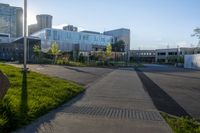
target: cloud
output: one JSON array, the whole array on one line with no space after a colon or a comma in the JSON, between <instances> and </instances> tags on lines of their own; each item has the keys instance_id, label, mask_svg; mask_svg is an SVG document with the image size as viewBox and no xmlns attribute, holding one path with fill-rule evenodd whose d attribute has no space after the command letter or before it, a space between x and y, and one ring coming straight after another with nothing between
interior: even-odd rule
<instances>
[{"instance_id":1,"label":"cloud","mask_svg":"<svg viewBox=\"0 0 200 133\"><path fill-rule=\"evenodd\" d=\"M189 47L188 43L186 41L182 41L182 42L177 43L179 47Z\"/></svg>"},{"instance_id":2,"label":"cloud","mask_svg":"<svg viewBox=\"0 0 200 133\"><path fill-rule=\"evenodd\" d=\"M63 27L68 25L70 24L62 24L54 26L53 27L53 28L58 29L63 29Z\"/></svg>"}]
</instances>

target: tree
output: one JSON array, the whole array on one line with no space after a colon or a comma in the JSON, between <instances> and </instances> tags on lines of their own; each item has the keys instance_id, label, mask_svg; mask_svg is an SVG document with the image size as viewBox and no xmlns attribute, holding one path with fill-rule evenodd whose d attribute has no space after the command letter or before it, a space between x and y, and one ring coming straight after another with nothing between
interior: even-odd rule
<instances>
[{"instance_id":1,"label":"tree","mask_svg":"<svg viewBox=\"0 0 200 133\"><path fill-rule=\"evenodd\" d=\"M33 51L35 55L36 56L40 56L41 52L41 50L40 46L36 44L36 45L33 46Z\"/></svg>"},{"instance_id":2,"label":"tree","mask_svg":"<svg viewBox=\"0 0 200 133\"><path fill-rule=\"evenodd\" d=\"M112 44L112 51L117 52L124 52L125 50L125 42L122 40L120 40Z\"/></svg>"},{"instance_id":3,"label":"tree","mask_svg":"<svg viewBox=\"0 0 200 133\"><path fill-rule=\"evenodd\" d=\"M112 45L110 44L108 44L106 48L106 54L107 58L110 58L112 55Z\"/></svg>"},{"instance_id":4,"label":"tree","mask_svg":"<svg viewBox=\"0 0 200 133\"><path fill-rule=\"evenodd\" d=\"M196 28L192 31L195 32L191 35L194 37L194 36L198 38L199 41L197 47L200 48L200 28L196 27L198 28Z\"/></svg>"},{"instance_id":5,"label":"tree","mask_svg":"<svg viewBox=\"0 0 200 133\"><path fill-rule=\"evenodd\" d=\"M41 55L41 49L39 45L37 44L36 43L33 47L33 51L37 61L38 59L39 61L39 59Z\"/></svg>"},{"instance_id":6,"label":"tree","mask_svg":"<svg viewBox=\"0 0 200 133\"><path fill-rule=\"evenodd\" d=\"M51 45L51 50L50 48L51 53L54 57L54 64L56 62L57 58L57 57L60 53L62 51L59 50L58 45L56 42L53 42Z\"/></svg>"}]
</instances>

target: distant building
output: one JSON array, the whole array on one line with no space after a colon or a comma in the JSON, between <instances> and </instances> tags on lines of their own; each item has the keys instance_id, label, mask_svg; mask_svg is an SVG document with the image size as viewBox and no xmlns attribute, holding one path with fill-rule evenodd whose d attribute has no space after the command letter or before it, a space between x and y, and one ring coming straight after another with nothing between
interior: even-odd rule
<instances>
[{"instance_id":1,"label":"distant building","mask_svg":"<svg viewBox=\"0 0 200 133\"><path fill-rule=\"evenodd\" d=\"M50 15L46 14L40 14L42 15L38 15L36 16L37 20L37 24L39 29L50 28L52 28L52 18L54 18Z\"/></svg>"},{"instance_id":2,"label":"distant building","mask_svg":"<svg viewBox=\"0 0 200 133\"><path fill-rule=\"evenodd\" d=\"M156 51L154 50L131 50L130 53L130 61L141 63L155 63L156 53Z\"/></svg>"},{"instance_id":3,"label":"distant building","mask_svg":"<svg viewBox=\"0 0 200 133\"><path fill-rule=\"evenodd\" d=\"M19 7L15 7L11 6L8 4L0 4L0 33L3 33L10 34L10 37L18 37L22 36L23 32L22 33L23 29L23 15L22 17L23 13L23 9Z\"/></svg>"},{"instance_id":4,"label":"distant building","mask_svg":"<svg viewBox=\"0 0 200 133\"><path fill-rule=\"evenodd\" d=\"M109 31L105 31L104 34L105 35L113 36L114 42L120 41L120 40L124 41L126 49L125 47L125 50L126 52L130 50L130 29L120 28L122 29L118 29Z\"/></svg>"},{"instance_id":5,"label":"distant building","mask_svg":"<svg viewBox=\"0 0 200 133\"><path fill-rule=\"evenodd\" d=\"M9 43L10 41L10 34L4 34L6 33L2 34L4 33L0 33L0 44L3 43Z\"/></svg>"},{"instance_id":6,"label":"distant building","mask_svg":"<svg viewBox=\"0 0 200 133\"><path fill-rule=\"evenodd\" d=\"M67 25L69 26L65 26L64 25L63 30L70 31L72 31L77 32L78 30L78 28L73 26L74 25Z\"/></svg>"},{"instance_id":7,"label":"distant building","mask_svg":"<svg viewBox=\"0 0 200 133\"><path fill-rule=\"evenodd\" d=\"M195 48L187 48L181 47L183 48L177 48L161 49L157 49L156 52L156 62L159 63L165 63L172 64L176 63L179 56L182 56L190 54L194 54L195 50Z\"/></svg>"},{"instance_id":8,"label":"distant building","mask_svg":"<svg viewBox=\"0 0 200 133\"><path fill-rule=\"evenodd\" d=\"M122 40L125 44L125 51L126 55L125 55L127 62L130 58L130 29L120 28L122 29L118 29L109 31L105 31L104 34L105 35L109 35L113 37L113 42L116 42Z\"/></svg>"},{"instance_id":9,"label":"distant building","mask_svg":"<svg viewBox=\"0 0 200 133\"><path fill-rule=\"evenodd\" d=\"M50 15L44 14L40 14L42 15L38 15L36 16L37 22L37 24L33 24L28 26L28 34L30 35L36 32L45 28L52 28L52 18L54 18Z\"/></svg>"}]
</instances>

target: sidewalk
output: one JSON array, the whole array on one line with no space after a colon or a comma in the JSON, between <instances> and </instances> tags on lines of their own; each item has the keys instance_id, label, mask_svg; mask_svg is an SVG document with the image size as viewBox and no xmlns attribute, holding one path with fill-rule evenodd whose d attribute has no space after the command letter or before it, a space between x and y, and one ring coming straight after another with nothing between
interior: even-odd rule
<instances>
[{"instance_id":1,"label":"sidewalk","mask_svg":"<svg viewBox=\"0 0 200 133\"><path fill-rule=\"evenodd\" d=\"M101 79L90 85L85 94L81 95L75 99L70 103L68 103L44 116L39 119L30 125L17 132L25 132L30 133L37 132L42 133L46 132L63 133L169 133L172 131L169 127L165 122L157 110L154 106L148 94L144 90L141 82L136 73L133 69L129 69L125 70L116 70L110 73L106 76Z\"/></svg>"}]
</instances>

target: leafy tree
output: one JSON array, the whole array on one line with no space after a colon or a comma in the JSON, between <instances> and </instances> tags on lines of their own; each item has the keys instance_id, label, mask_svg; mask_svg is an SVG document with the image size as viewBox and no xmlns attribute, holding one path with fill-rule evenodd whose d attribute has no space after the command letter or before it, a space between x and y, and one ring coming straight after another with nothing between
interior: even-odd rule
<instances>
[{"instance_id":1,"label":"leafy tree","mask_svg":"<svg viewBox=\"0 0 200 133\"><path fill-rule=\"evenodd\" d=\"M117 52L124 52L125 50L125 42L122 40L120 40L112 44L112 51Z\"/></svg>"},{"instance_id":2,"label":"leafy tree","mask_svg":"<svg viewBox=\"0 0 200 133\"><path fill-rule=\"evenodd\" d=\"M41 54L41 49L39 45L37 44L36 43L33 47L33 51L36 58L36 61L39 61Z\"/></svg>"},{"instance_id":3,"label":"leafy tree","mask_svg":"<svg viewBox=\"0 0 200 133\"><path fill-rule=\"evenodd\" d=\"M54 64L56 62L57 58L61 51L59 50L58 45L56 42L53 42L51 45L51 50L50 48L51 53L54 57Z\"/></svg>"},{"instance_id":4,"label":"leafy tree","mask_svg":"<svg viewBox=\"0 0 200 133\"><path fill-rule=\"evenodd\" d=\"M179 56L178 59L178 63L180 63L184 64L184 56Z\"/></svg>"},{"instance_id":5,"label":"leafy tree","mask_svg":"<svg viewBox=\"0 0 200 133\"><path fill-rule=\"evenodd\" d=\"M36 45L33 46L33 51L35 55L36 56L40 56L41 52L41 50L40 46L36 44Z\"/></svg>"},{"instance_id":6,"label":"leafy tree","mask_svg":"<svg viewBox=\"0 0 200 133\"><path fill-rule=\"evenodd\" d=\"M108 44L106 48L106 54L107 58L110 58L112 55L112 45L110 44Z\"/></svg>"}]
</instances>

